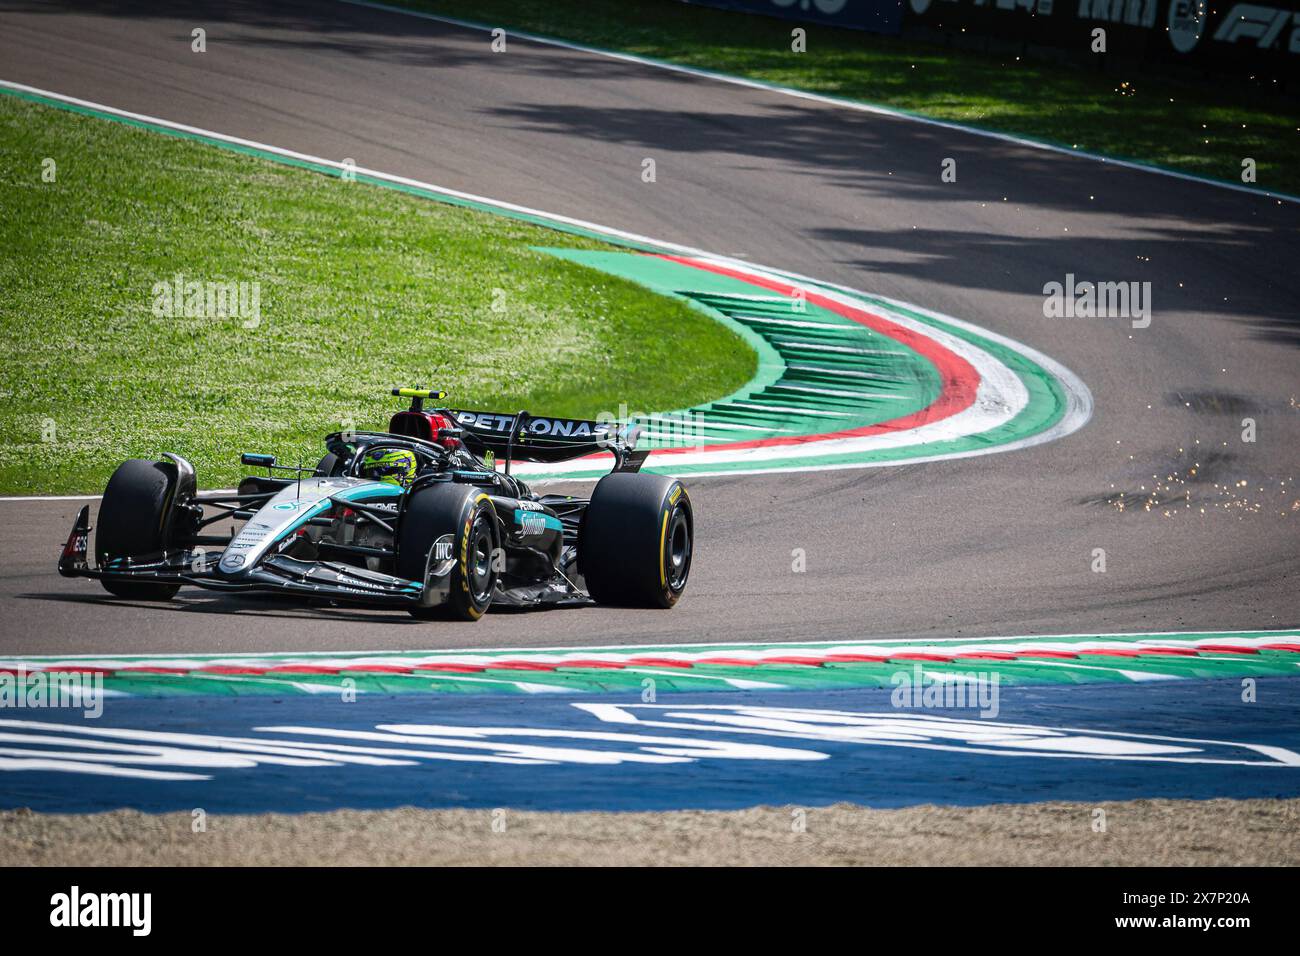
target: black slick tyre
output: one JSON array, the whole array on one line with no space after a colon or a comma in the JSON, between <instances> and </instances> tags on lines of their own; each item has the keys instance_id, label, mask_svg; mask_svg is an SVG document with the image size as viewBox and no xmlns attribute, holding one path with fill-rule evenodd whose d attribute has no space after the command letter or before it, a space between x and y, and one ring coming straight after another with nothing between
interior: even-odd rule
<instances>
[{"instance_id":1,"label":"black slick tyre","mask_svg":"<svg viewBox=\"0 0 1300 956\"><path fill-rule=\"evenodd\" d=\"M427 619L443 617L466 621L477 621L490 607L498 576L494 553L497 546L496 518L490 500L480 489L459 484L441 483L419 489L412 493L398 531L396 571L398 576L423 583L427 581L433 548L439 537L453 534L452 555L455 563L451 575L449 598L444 605L409 608L414 617Z\"/></svg>"},{"instance_id":2,"label":"black slick tyre","mask_svg":"<svg viewBox=\"0 0 1300 956\"><path fill-rule=\"evenodd\" d=\"M693 549L693 513L689 496L679 481L670 477L638 473L612 473L598 481L583 519L578 544L579 566L592 599L601 604L648 608L672 608L680 598L688 580Z\"/></svg>"},{"instance_id":3,"label":"black slick tyre","mask_svg":"<svg viewBox=\"0 0 1300 956\"><path fill-rule=\"evenodd\" d=\"M176 479L175 468L163 463L131 458L118 467L110 478L101 503L96 524L96 552L98 564L102 567L111 559L157 555L168 548L169 518L173 506ZM179 584L101 578L101 584L112 594L119 597L148 600L168 600L177 593Z\"/></svg>"}]
</instances>

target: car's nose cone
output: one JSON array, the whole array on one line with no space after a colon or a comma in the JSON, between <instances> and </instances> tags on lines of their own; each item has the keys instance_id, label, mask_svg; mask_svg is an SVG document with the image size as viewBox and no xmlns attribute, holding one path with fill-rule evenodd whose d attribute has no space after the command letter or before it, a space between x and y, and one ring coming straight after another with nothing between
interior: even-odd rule
<instances>
[{"instance_id":1,"label":"car's nose cone","mask_svg":"<svg viewBox=\"0 0 1300 956\"><path fill-rule=\"evenodd\" d=\"M241 554L225 555L221 560L219 565L221 570L231 572L236 571L243 567L245 563L245 557Z\"/></svg>"}]
</instances>

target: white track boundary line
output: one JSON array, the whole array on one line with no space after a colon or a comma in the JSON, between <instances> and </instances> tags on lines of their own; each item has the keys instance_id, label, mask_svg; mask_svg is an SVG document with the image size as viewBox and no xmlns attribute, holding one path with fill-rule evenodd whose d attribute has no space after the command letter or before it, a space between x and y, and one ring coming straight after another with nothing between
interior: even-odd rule
<instances>
[{"instance_id":1,"label":"white track boundary line","mask_svg":"<svg viewBox=\"0 0 1300 956\"><path fill-rule=\"evenodd\" d=\"M31 496L10 496L0 497L0 502L48 501L88 501L99 500L103 495L84 495L50 496L33 495Z\"/></svg>"},{"instance_id":2,"label":"white track boundary line","mask_svg":"<svg viewBox=\"0 0 1300 956\"><path fill-rule=\"evenodd\" d=\"M1300 196L1252 188L1248 186L1131 160L1116 158L1046 142L930 117L868 102L819 94L777 84L596 47L523 31L365 0L336 0L340 3L433 21L475 31L507 30L508 37L645 66L708 80L861 112L914 122L934 127L1138 171L1145 172L1290 203L1300 203Z\"/></svg>"},{"instance_id":3,"label":"white track boundary line","mask_svg":"<svg viewBox=\"0 0 1300 956\"><path fill-rule=\"evenodd\" d=\"M102 498L102 494L95 495L34 496L10 496L0 497L0 502L65 501L94 501ZM201 492L203 494L235 494L238 489L212 489Z\"/></svg>"}]
</instances>

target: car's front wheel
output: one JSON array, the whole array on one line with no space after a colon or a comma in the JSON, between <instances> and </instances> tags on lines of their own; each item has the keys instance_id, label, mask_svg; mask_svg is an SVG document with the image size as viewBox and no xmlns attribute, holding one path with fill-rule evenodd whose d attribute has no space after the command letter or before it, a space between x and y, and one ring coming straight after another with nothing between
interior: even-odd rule
<instances>
[{"instance_id":1,"label":"car's front wheel","mask_svg":"<svg viewBox=\"0 0 1300 956\"><path fill-rule=\"evenodd\" d=\"M498 578L497 535L494 512L488 496L478 489L458 484L445 483L428 486L412 493L398 531L396 573L401 577L427 584L436 543L441 536L452 535L451 557L454 562L447 601L441 605L412 607L409 613L418 618L448 617L468 621L478 620L490 606Z\"/></svg>"},{"instance_id":2,"label":"car's front wheel","mask_svg":"<svg viewBox=\"0 0 1300 956\"><path fill-rule=\"evenodd\" d=\"M175 468L169 464L140 459L130 459L119 466L112 475L102 498L97 519L96 542L97 562L102 567L111 559L157 556L169 547L170 525L168 519L173 506L176 480ZM168 600L178 592L179 584L124 580L107 577L100 580L106 590L118 597L150 600Z\"/></svg>"}]
</instances>

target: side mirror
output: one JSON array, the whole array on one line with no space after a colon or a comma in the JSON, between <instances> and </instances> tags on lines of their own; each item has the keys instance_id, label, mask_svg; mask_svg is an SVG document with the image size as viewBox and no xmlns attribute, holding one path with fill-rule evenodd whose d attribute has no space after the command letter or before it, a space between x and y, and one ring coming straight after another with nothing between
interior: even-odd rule
<instances>
[{"instance_id":1,"label":"side mirror","mask_svg":"<svg viewBox=\"0 0 1300 956\"><path fill-rule=\"evenodd\" d=\"M272 468L276 463L276 457L271 455L248 453L243 453L240 460L242 464L250 466Z\"/></svg>"}]
</instances>

